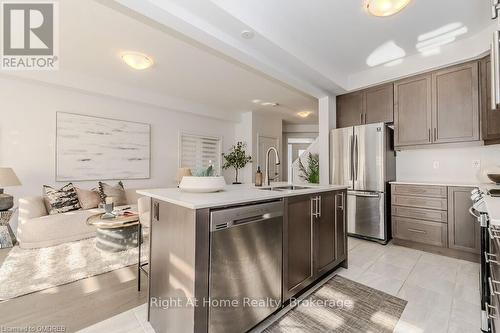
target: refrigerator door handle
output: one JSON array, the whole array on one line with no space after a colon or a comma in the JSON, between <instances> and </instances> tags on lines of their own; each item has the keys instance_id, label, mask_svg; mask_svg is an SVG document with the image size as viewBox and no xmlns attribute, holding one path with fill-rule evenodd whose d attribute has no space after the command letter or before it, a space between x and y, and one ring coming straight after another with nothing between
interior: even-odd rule
<instances>
[{"instance_id":1,"label":"refrigerator door handle","mask_svg":"<svg viewBox=\"0 0 500 333\"><path fill-rule=\"evenodd\" d=\"M358 140L357 135L354 136L355 146L355 151L353 159L354 169L354 180L358 180L358 169L359 157L358 144Z\"/></svg>"},{"instance_id":2,"label":"refrigerator door handle","mask_svg":"<svg viewBox=\"0 0 500 333\"><path fill-rule=\"evenodd\" d=\"M354 174L354 165L353 161L354 151L354 136L355 135L351 136L350 145L350 171L349 169L350 175L350 180L352 181L354 180L353 176L354 178L353 172Z\"/></svg>"}]
</instances>

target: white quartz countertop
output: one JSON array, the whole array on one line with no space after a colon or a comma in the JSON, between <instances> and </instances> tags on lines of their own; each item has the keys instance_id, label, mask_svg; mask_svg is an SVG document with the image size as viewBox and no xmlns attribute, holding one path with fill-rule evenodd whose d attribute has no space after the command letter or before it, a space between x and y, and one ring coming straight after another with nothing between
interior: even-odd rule
<instances>
[{"instance_id":1,"label":"white quartz countertop","mask_svg":"<svg viewBox=\"0 0 500 333\"><path fill-rule=\"evenodd\" d=\"M223 191L212 193L193 193L183 192L177 188L147 189L137 191L138 194L192 209L198 209L225 206L250 202L270 200L299 195L338 190L347 189L347 186L327 185L295 184L293 185L307 187L309 189L276 191L264 190L258 188L250 184L243 184L239 185L227 185ZM272 187L286 186L292 185L287 183L272 183Z\"/></svg>"}]
</instances>

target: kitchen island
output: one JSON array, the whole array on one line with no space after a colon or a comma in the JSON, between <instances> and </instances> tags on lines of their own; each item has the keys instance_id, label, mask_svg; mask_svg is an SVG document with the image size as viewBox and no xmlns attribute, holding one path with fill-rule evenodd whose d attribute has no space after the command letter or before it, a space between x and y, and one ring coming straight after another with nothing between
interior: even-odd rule
<instances>
[{"instance_id":1,"label":"kitchen island","mask_svg":"<svg viewBox=\"0 0 500 333\"><path fill-rule=\"evenodd\" d=\"M228 185L224 191L213 193L185 193L176 188L144 190L137 193L151 198L152 214L151 223L149 279L149 320L157 333L170 332L243 332L250 329L316 283L324 276L339 266L347 267L346 186L292 185L278 182L270 187L257 188L251 185Z\"/></svg>"}]
</instances>

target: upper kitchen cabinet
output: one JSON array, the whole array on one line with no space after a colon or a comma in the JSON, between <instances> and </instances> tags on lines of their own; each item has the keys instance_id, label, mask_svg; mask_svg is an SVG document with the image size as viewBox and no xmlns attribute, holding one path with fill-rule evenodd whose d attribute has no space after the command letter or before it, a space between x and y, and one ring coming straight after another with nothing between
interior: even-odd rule
<instances>
[{"instance_id":1,"label":"upper kitchen cabinet","mask_svg":"<svg viewBox=\"0 0 500 333\"><path fill-rule=\"evenodd\" d=\"M364 100L362 92L355 92L350 94L342 95L337 97L337 127L340 128L359 125L363 123L364 105L363 107Z\"/></svg>"},{"instance_id":2,"label":"upper kitchen cabinet","mask_svg":"<svg viewBox=\"0 0 500 333\"><path fill-rule=\"evenodd\" d=\"M395 103L394 108L395 142L395 146L405 146L425 144L431 143L432 109L431 91L432 87L430 75L421 75L423 76L413 77L399 81L394 84L394 95Z\"/></svg>"},{"instance_id":3,"label":"upper kitchen cabinet","mask_svg":"<svg viewBox=\"0 0 500 333\"><path fill-rule=\"evenodd\" d=\"M376 123L380 122L391 123L394 121L394 92L393 83L375 87L365 90L364 95L365 100L364 121L365 124Z\"/></svg>"},{"instance_id":4,"label":"upper kitchen cabinet","mask_svg":"<svg viewBox=\"0 0 500 333\"><path fill-rule=\"evenodd\" d=\"M432 103L433 143L447 143L479 140L479 89L478 66L478 62L473 62L436 71L432 75Z\"/></svg>"},{"instance_id":5,"label":"upper kitchen cabinet","mask_svg":"<svg viewBox=\"0 0 500 333\"><path fill-rule=\"evenodd\" d=\"M486 144L491 143L498 143L500 140L500 110L492 110L490 104L491 106L491 67L490 56L488 56L480 61L481 83L481 104L482 126L482 136Z\"/></svg>"},{"instance_id":6,"label":"upper kitchen cabinet","mask_svg":"<svg viewBox=\"0 0 500 333\"><path fill-rule=\"evenodd\" d=\"M343 95L337 97L337 127L340 128L365 124L384 122L389 123L393 122L394 101L393 94L393 84L391 83Z\"/></svg>"}]
</instances>

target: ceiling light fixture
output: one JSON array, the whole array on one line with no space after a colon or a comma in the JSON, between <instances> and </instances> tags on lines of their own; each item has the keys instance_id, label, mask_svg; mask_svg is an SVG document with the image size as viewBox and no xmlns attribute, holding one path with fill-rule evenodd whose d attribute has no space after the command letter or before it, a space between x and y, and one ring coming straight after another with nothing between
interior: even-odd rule
<instances>
[{"instance_id":1,"label":"ceiling light fixture","mask_svg":"<svg viewBox=\"0 0 500 333\"><path fill-rule=\"evenodd\" d=\"M368 12L372 15L380 17L384 17L393 15L399 12L405 8L409 4L411 0L367 0L365 5Z\"/></svg>"},{"instance_id":2,"label":"ceiling light fixture","mask_svg":"<svg viewBox=\"0 0 500 333\"><path fill-rule=\"evenodd\" d=\"M279 106L279 104L275 102L264 102L260 104L263 106L270 106L274 107Z\"/></svg>"},{"instance_id":3,"label":"ceiling light fixture","mask_svg":"<svg viewBox=\"0 0 500 333\"><path fill-rule=\"evenodd\" d=\"M302 112L298 112L297 115L302 118L306 118L311 114L313 113L310 111L300 111Z\"/></svg>"},{"instance_id":4,"label":"ceiling light fixture","mask_svg":"<svg viewBox=\"0 0 500 333\"><path fill-rule=\"evenodd\" d=\"M262 100L258 99L253 99L252 102L253 103L257 104L262 102Z\"/></svg>"},{"instance_id":5,"label":"ceiling light fixture","mask_svg":"<svg viewBox=\"0 0 500 333\"><path fill-rule=\"evenodd\" d=\"M152 58L144 54L137 52L125 52L121 54L121 56L122 60L129 66L137 70L142 70L146 69L150 67L154 64L154 62Z\"/></svg>"}]
</instances>

